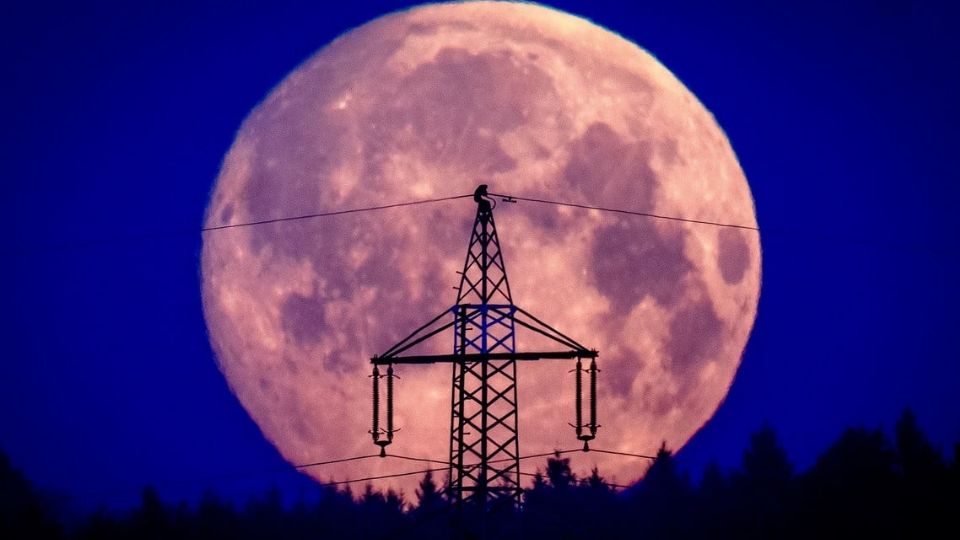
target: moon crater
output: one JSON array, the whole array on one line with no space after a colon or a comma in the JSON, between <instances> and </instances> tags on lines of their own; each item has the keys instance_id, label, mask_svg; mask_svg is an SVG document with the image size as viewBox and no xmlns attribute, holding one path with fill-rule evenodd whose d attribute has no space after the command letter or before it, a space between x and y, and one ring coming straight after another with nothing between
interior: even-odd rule
<instances>
[{"instance_id":1,"label":"moon crater","mask_svg":"<svg viewBox=\"0 0 960 540\"><path fill-rule=\"evenodd\" d=\"M718 263L724 280L729 284L737 284L743 279L751 264L750 246L743 233L739 230L728 228L724 228L718 231Z\"/></svg>"}]
</instances>

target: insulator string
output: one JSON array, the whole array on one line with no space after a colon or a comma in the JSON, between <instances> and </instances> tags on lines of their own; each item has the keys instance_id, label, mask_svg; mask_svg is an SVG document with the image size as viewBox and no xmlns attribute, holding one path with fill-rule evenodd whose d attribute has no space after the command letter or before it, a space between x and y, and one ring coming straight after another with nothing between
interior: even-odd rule
<instances>
[{"instance_id":1,"label":"insulator string","mask_svg":"<svg viewBox=\"0 0 960 540\"><path fill-rule=\"evenodd\" d=\"M375 444L379 443L379 437L380 433L379 426L379 380L380 374L377 366L375 365L373 369L372 380L372 400L373 404L372 419L372 428L371 433Z\"/></svg>"},{"instance_id":2,"label":"insulator string","mask_svg":"<svg viewBox=\"0 0 960 540\"><path fill-rule=\"evenodd\" d=\"M393 425L393 384L394 374L392 365L388 365L387 374L387 441L392 442L394 430Z\"/></svg>"},{"instance_id":3,"label":"insulator string","mask_svg":"<svg viewBox=\"0 0 960 540\"><path fill-rule=\"evenodd\" d=\"M596 361L594 358L591 362L590 373L590 431L592 436L596 436L597 426L597 393L596 389L597 381L597 370Z\"/></svg>"},{"instance_id":4,"label":"insulator string","mask_svg":"<svg viewBox=\"0 0 960 540\"><path fill-rule=\"evenodd\" d=\"M578 357L575 370L575 406L576 414L575 425L576 433L578 440L582 435L582 429L583 425L582 418L582 364L580 359Z\"/></svg>"}]
</instances>

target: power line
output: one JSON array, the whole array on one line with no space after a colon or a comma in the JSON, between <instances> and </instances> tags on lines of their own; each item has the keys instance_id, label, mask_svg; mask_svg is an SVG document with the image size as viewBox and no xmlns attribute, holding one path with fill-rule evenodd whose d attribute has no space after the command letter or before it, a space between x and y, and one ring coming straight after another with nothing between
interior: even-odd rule
<instances>
[{"instance_id":1,"label":"power line","mask_svg":"<svg viewBox=\"0 0 960 540\"><path fill-rule=\"evenodd\" d=\"M447 468L431 468L414 471L409 471L400 473L372 476L347 480L318 483L320 487L329 487L360 482L387 479L436 472L441 472L447 470ZM630 486L611 483L604 480L604 484L610 487L621 489L625 489ZM538 473L533 473L522 471L518 472L521 476L532 477L538 476Z\"/></svg>"},{"instance_id":2,"label":"power line","mask_svg":"<svg viewBox=\"0 0 960 540\"><path fill-rule=\"evenodd\" d=\"M240 223L231 224L201 228L201 232L205 232L236 228L262 225L283 222L293 221L340 215L408 206L446 201L464 198L474 196L472 194L454 196L405 202L376 206L343 210L314 213L295 216L276 218Z\"/></svg>"},{"instance_id":3,"label":"power line","mask_svg":"<svg viewBox=\"0 0 960 540\"><path fill-rule=\"evenodd\" d=\"M323 487L334 486L353 483L360 482L393 478L436 472L447 470L447 466L443 468L434 468L390 474L366 477L339 481L335 481L319 483L318 485Z\"/></svg>"},{"instance_id":4,"label":"power line","mask_svg":"<svg viewBox=\"0 0 960 540\"><path fill-rule=\"evenodd\" d=\"M410 461L439 464L444 465L448 467L452 465L449 461L401 455L397 454L387 454L383 457L378 454L367 454L358 456L315 462L292 465L296 469L301 469L360 460L377 457L384 458L393 458ZM573 449L558 450L521 456L515 459L522 460L581 452L586 453L580 448ZM590 451L606 453L614 453L628 456L655 459L650 456L591 449ZM488 463L495 463L513 460L515 458L507 458L498 460L492 460Z\"/></svg>"},{"instance_id":5,"label":"power line","mask_svg":"<svg viewBox=\"0 0 960 540\"><path fill-rule=\"evenodd\" d=\"M25 246L14 246L14 252L27 254L45 251L58 251L91 248L112 244L136 243L176 236L189 236L194 234L228 229L364 212L453 200L472 197L472 194L404 202L376 206L324 212L208 227L197 229L187 228L165 231L142 232L130 235L90 239L73 242L62 242L29 248ZM937 255L951 254L949 252L929 246L907 243L896 243L867 238L846 238L826 233L765 227L764 232L812 239L818 241L861 245L890 249L898 251L921 252ZM491 193L491 195L518 201L524 201L608 212L682 222L747 230L760 231L759 227L684 218L659 214L534 198Z\"/></svg>"},{"instance_id":6,"label":"power line","mask_svg":"<svg viewBox=\"0 0 960 540\"><path fill-rule=\"evenodd\" d=\"M440 464L447 466L451 465L449 461L445 461L426 458L422 458L412 457L394 454L388 454L384 457L391 457L405 460L421 462ZM378 456L380 454L375 454Z\"/></svg>"},{"instance_id":7,"label":"power line","mask_svg":"<svg viewBox=\"0 0 960 540\"><path fill-rule=\"evenodd\" d=\"M436 463L446 465L442 468L431 468L405 472L373 476L344 480L318 483L319 486L327 487L369 481L402 477L448 470L451 464L445 461L407 456L388 454L386 456L405 460ZM528 455L517 458L519 460L560 455L568 453L579 452L589 453L594 452L649 459L656 459L653 456L623 452L593 449L586 452L581 449L569 449ZM301 468L345 462L373 457L380 457L378 453L361 456L304 464L293 466L297 469ZM606 485L620 489L624 489L630 486L609 483L605 481ZM523 476L536 477L537 473L522 472L518 473ZM504 460L492 460L491 463Z\"/></svg>"},{"instance_id":8,"label":"power line","mask_svg":"<svg viewBox=\"0 0 960 540\"><path fill-rule=\"evenodd\" d=\"M370 454L368 455L356 456L354 457L337 459L317 462L292 465L296 469L307 468L331 464L340 463L375 457L379 457L379 454Z\"/></svg>"},{"instance_id":9,"label":"power line","mask_svg":"<svg viewBox=\"0 0 960 540\"><path fill-rule=\"evenodd\" d=\"M390 474L337 481L318 483L319 486L331 486L414 475L448 470L451 465L448 461L394 454L388 454L384 457L403 460L443 465L443 468L434 468ZM252 476L263 474L273 474L281 472L286 469L281 466L252 471L225 473L213 475L206 478L180 479L168 483L178 485L206 483ZM372 458L383 458L378 454L367 454L350 457L298 464L293 464L292 467L297 470L361 460ZM128 489L119 488L97 493L90 493L79 495L72 495L84 498L102 498L127 492L139 491L143 486L132 486ZM576 449L558 450L521 456L517 459L522 460L581 452L581 448ZM591 448L590 452L605 453L640 458L655 459L655 457L646 455L595 449ZM532 473L520 473L525 476L536 476ZM611 484L607 484L616 487L627 487Z\"/></svg>"},{"instance_id":10,"label":"power line","mask_svg":"<svg viewBox=\"0 0 960 540\"><path fill-rule=\"evenodd\" d=\"M582 452L582 449L578 448L577 449L563 450L556 450L554 451L527 455L516 458L518 460L522 460L541 457L545 457L570 453L577 452ZM504 458L506 459L490 460L489 463L497 463L507 461L511 461L515 458Z\"/></svg>"},{"instance_id":11,"label":"power line","mask_svg":"<svg viewBox=\"0 0 960 540\"><path fill-rule=\"evenodd\" d=\"M656 456L654 456L625 452L605 450L592 448L591 447L590 452L595 452L615 455L648 459L653 460L657 460Z\"/></svg>"},{"instance_id":12,"label":"power line","mask_svg":"<svg viewBox=\"0 0 960 540\"><path fill-rule=\"evenodd\" d=\"M322 212L213 226L199 228L200 233L294 221L350 214L455 200L472 197L473 193L460 195L411 201L374 206ZM145 232L132 235L86 240L73 243L67 242L46 246L47 250L80 249L106 244L138 242L167 237L191 235L196 229L181 229L172 231ZM760 230L754 227L697 220L619 209L522 197L491 193L491 195L517 200L596 210L661 219L726 227L730 227L753 230ZM23 250L29 252L36 250Z\"/></svg>"},{"instance_id":13,"label":"power line","mask_svg":"<svg viewBox=\"0 0 960 540\"><path fill-rule=\"evenodd\" d=\"M939 256L952 254L949 250L944 250L930 245L904 242L894 242L868 238L859 238L837 235L832 232L819 232L806 229L789 229L778 227L765 226L763 230L769 243L771 237L780 235L791 237L807 238L819 242L841 244L852 244L870 247L889 249L895 251L919 252ZM525 201L584 209L594 210L682 222L746 230L760 231L760 227L685 218L652 213L574 203L490 193L491 196L501 197L508 201Z\"/></svg>"},{"instance_id":14,"label":"power line","mask_svg":"<svg viewBox=\"0 0 960 540\"><path fill-rule=\"evenodd\" d=\"M455 465L448 461L393 454L382 456L378 454L368 454L359 456L293 465L294 469L301 469L360 460L377 457L382 458L393 458L410 461L440 464L448 468ZM657 456L592 448L586 452L581 448L575 449L557 450L520 456L515 459L520 460L557 456L572 453L588 453L592 452L654 460ZM495 463L514 460L514 457L497 460L491 460L487 463ZM340 482L347 483L361 481L365 479L354 479ZM400 473L400 477L415 473ZM429 469L433 471L445 469ZM392 477L388 475L383 478Z\"/></svg>"},{"instance_id":15,"label":"power line","mask_svg":"<svg viewBox=\"0 0 960 540\"><path fill-rule=\"evenodd\" d=\"M581 448L574 448L576 449L558 450L522 456L516 459L522 460L541 457L547 457L572 453L588 453L593 452L639 458L655 460L657 456L625 452L614 451L591 448L587 451L585 451ZM491 460L490 463L500 462L505 460ZM507 460L511 460L514 458L509 458Z\"/></svg>"},{"instance_id":16,"label":"power line","mask_svg":"<svg viewBox=\"0 0 960 540\"><path fill-rule=\"evenodd\" d=\"M146 241L183 236L191 236L199 232L201 233L236 228L341 215L439 202L459 199L474 196L470 194L403 202L377 206L322 212L285 217L199 228L182 228L173 230L145 232L128 235L89 239L72 242L60 242L31 248L23 247L13 249L21 253L32 253L42 251L55 251L94 248L105 245L116 244L139 243Z\"/></svg>"},{"instance_id":17,"label":"power line","mask_svg":"<svg viewBox=\"0 0 960 540\"><path fill-rule=\"evenodd\" d=\"M759 227L700 220L690 219L651 213L581 204L556 201L535 198L521 197L509 195L490 193L491 196L503 197L509 200L516 200L570 207L631 215L660 219L713 226L743 229L748 230L759 231Z\"/></svg>"}]
</instances>

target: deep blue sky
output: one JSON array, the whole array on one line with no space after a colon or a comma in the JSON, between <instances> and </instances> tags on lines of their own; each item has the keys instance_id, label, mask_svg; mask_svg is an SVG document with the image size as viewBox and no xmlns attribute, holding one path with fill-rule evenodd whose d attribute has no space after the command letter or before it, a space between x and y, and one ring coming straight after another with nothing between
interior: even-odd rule
<instances>
[{"instance_id":1,"label":"deep blue sky","mask_svg":"<svg viewBox=\"0 0 960 540\"><path fill-rule=\"evenodd\" d=\"M231 395L212 358L202 318L197 273L201 218L219 164L243 118L290 70L340 33L405 4L397 2L296 4L273 1L240 3L139 3L0 6L2 124L0 218L5 241L0 280L3 313L0 384L0 448L37 483L82 505L130 502L144 483L156 483L167 498L192 497L207 487L241 497L275 482L294 492L309 484L290 470ZM803 468L847 426L890 427L905 405L913 408L936 443L945 450L960 438L960 351L957 336L960 135L960 16L942 5L907 2L845 2L839 7L801 2L791 7L765 2L702 5L691 3L562 2L555 5L621 33L652 52L698 96L728 133L753 189L762 233L764 278L757 323L732 391L716 416L680 455L695 470L709 459L735 465L749 434L767 421L777 429L792 459Z\"/></svg>"}]
</instances>

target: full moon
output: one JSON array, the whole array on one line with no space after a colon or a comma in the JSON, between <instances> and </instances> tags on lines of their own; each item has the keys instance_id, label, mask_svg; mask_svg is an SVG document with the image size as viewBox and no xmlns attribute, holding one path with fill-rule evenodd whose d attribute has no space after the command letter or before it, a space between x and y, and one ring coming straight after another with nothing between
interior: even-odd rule
<instances>
[{"instance_id":1,"label":"full moon","mask_svg":"<svg viewBox=\"0 0 960 540\"><path fill-rule=\"evenodd\" d=\"M671 72L638 46L582 18L530 3L475 2L424 6L380 18L339 37L295 69L248 115L224 159L205 218L209 227L472 193L478 184L489 184L491 192L756 227L750 188L728 140L711 114ZM205 232L202 253L202 293L206 323L219 366L236 396L281 455L294 464L375 453L370 436L370 359L454 303L477 205L466 199ZM760 245L757 231L520 201L494 209L514 302L585 345L599 350L599 431L594 448L651 454L661 445L679 450L712 415L729 391L755 318L760 284ZM451 365L397 367L395 439L389 453L446 460L450 448ZM573 365L568 361L551 360L518 364L520 453L525 454L580 447L574 436ZM583 474L595 465L609 479L625 484L643 475L645 460L592 452L570 454L574 471ZM308 469L322 481L423 469L421 464L375 458ZM401 489L412 499L417 475L375 484ZM453 336L442 335L427 353L452 353ZM521 462L524 473L544 467L542 460ZM517 349L533 346L520 334Z\"/></svg>"}]
</instances>

